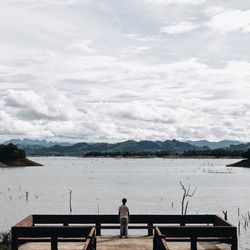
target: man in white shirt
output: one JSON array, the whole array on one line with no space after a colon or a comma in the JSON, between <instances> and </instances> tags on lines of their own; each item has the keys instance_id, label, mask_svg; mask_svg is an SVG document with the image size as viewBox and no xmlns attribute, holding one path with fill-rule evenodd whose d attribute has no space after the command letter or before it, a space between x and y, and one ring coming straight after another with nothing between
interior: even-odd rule
<instances>
[{"instance_id":1,"label":"man in white shirt","mask_svg":"<svg viewBox=\"0 0 250 250\"><path fill-rule=\"evenodd\" d=\"M129 214L129 210L127 206L126 205L127 199L125 198L122 199L122 204L119 208L118 214L120 219L120 237L121 239L124 234L126 239L127 237L128 239L128 228Z\"/></svg>"}]
</instances>

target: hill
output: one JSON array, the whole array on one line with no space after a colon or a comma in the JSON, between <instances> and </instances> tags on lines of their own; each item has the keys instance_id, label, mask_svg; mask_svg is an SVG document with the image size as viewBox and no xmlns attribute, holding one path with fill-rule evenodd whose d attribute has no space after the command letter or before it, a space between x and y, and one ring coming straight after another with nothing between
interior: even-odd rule
<instances>
[{"instance_id":1,"label":"hill","mask_svg":"<svg viewBox=\"0 0 250 250\"><path fill-rule=\"evenodd\" d=\"M56 142L46 141L45 139L41 140L37 140L24 138L25 139L12 139L4 142L3 144L9 145L7 144L12 144L23 147L24 146L36 146L47 147L51 147L55 145L59 145L66 146L72 145L71 143L63 142Z\"/></svg>"},{"instance_id":2,"label":"hill","mask_svg":"<svg viewBox=\"0 0 250 250\"><path fill-rule=\"evenodd\" d=\"M158 152L164 152L167 154L181 154L186 151L197 150L201 149L197 147L184 142L177 141L177 140L155 141L149 141L145 140L137 142L133 140L126 141L117 143L89 143L83 142L74 144L69 146L55 145L51 147L32 146L22 145L20 147L25 150L28 155L53 155L78 156L86 156L97 153L100 155L100 153L105 154L114 154L118 155L120 154L129 153L133 155L137 154L142 155Z\"/></svg>"},{"instance_id":3,"label":"hill","mask_svg":"<svg viewBox=\"0 0 250 250\"><path fill-rule=\"evenodd\" d=\"M17 166L39 166L41 165L37 163L30 160L26 158L26 155L24 150L18 148L16 145L12 144L7 144L9 145L0 145L0 167Z\"/></svg>"},{"instance_id":4,"label":"hill","mask_svg":"<svg viewBox=\"0 0 250 250\"><path fill-rule=\"evenodd\" d=\"M144 140L140 141L129 140L127 141L115 143L105 143L107 142L93 143L81 142L74 144L64 143L56 144L56 142L48 142L44 140L33 140L25 139L23 140L10 140L18 143L18 147L26 152L27 155L36 156L72 156L95 157L99 156L112 157L122 156L123 157L156 157L173 156L196 157L241 157L250 147L250 143L242 143L235 141L225 141L217 142L201 141L191 142L197 145L195 145L186 142L182 142L177 140L155 141Z\"/></svg>"},{"instance_id":5,"label":"hill","mask_svg":"<svg viewBox=\"0 0 250 250\"><path fill-rule=\"evenodd\" d=\"M243 143L239 141L228 140L224 140L216 142L213 142L205 140L200 140L198 141L185 141L188 143L195 146L200 147L209 147L211 149L216 149L230 147L232 145L238 145Z\"/></svg>"},{"instance_id":6,"label":"hill","mask_svg":"<svg viewBox=\"0 0 250 250\"><path fill-rule=\"evenodd\" d=\"M242 156L247 159L244 159L238 162L228 165L228 166L237 167L241 167L250 168L250 147Z\"/></svg>"},{"instance_id":7,"label":"hill","mask_svg":"<svg viewBox=\"0 0 250 250\"><path fill-rule=\"evenodd\" d=\"M226 166L237 167L250 168L250 159L246 159L242 160L238 162L228 165Z\"/></svg>"}]
</instances>

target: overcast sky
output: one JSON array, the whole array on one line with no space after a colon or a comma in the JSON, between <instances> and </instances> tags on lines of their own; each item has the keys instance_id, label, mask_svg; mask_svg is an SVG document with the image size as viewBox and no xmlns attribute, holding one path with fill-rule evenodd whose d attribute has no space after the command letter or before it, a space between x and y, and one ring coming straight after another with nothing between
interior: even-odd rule
<instances>
[{"instance_id":1,"label":"overcast sky","mask_svg":"<svg viewBox=\"0 0 250 250\"><path fill-rule=\"evenodd\" d=\"M232 139L250 142L250 0L84 0L0 0L0 141L15 138L36 138L57 141L106 141L110 142L134 139L167 140L165 139L194 140L204 139L213 140Z\"/></svg>"}]
</instances>

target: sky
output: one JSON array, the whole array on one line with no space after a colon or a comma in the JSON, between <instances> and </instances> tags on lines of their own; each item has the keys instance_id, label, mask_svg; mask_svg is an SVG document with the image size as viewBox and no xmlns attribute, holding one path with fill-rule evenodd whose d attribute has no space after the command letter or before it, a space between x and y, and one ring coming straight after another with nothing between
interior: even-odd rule
<instances>
[{"instance_id":1,"label":"sky","mask_svg":"<svg viewBox=\"0 0 250 250\"><path fill-rule=\"evenodd\" d=\"M215 141L226 139L239 140L245 142L250 140L250 0L80 0L0 0L0 141L17 138L46 139L52 141L114 142L128 140L159 140L176 139L184 141L205 139Z\"/></svg>"}]
</instances>

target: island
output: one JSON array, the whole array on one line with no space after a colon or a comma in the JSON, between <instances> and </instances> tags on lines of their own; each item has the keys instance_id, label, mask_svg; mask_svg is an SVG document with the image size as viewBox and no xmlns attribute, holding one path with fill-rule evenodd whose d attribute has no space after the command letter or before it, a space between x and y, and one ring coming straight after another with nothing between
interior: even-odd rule
<instances>
[{"instance_id":1,"label":"island","mask_svg":"<svg viewBox=\"0 0 250 250\"><path fill-rule=\"evenodd\" d=\"M0 145L0 167L14 167L33 166L41 166L43 165L26 158L26 154L24 150L20 149L15 145L11 143L7 145Z\"/></svg>"},{"instance_id":2,"label":"island","mask_svg":"<svg viewBox=\"0 0 250 250\"><path fill-rule=\"evenodd\" d=\"M248 149L247 152L244 153L243 156L244 159L238 162L228 165L226 166L235 167L241 167L250 168L250 149Z\"/></svg>"},{"instance_id":3,"label":"island","mask_svg":"<svg viewBox=\"0 0 250 250\"><path fill-rule=\"evenodd\" d=\"M232 164L227 165L227 166L234 167L241 167L250 168L250 159L244 159L240 161Z\"/></svg>"}]
</instances>

